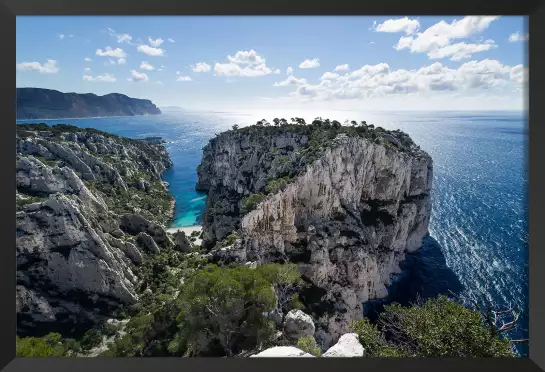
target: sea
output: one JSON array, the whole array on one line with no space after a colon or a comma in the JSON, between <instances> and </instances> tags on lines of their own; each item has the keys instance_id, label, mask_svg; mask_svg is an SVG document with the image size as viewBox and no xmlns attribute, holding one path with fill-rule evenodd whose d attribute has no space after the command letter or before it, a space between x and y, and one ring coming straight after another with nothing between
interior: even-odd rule
<instances>
[{"instance_id":1,"label":"sea","mask_svg":"<svg viewBox=\"0 0 545 372\"><path fill-rule=\"evenodd\" d=\"M385 300L366 304L365 311L371 317L375 316L384 304L393 301L407 303L440 294L448 294L468 303L474 300L483 305L485 295L498 311L513 307L520 312L519 327L508 335L513 339L528 338L528 180L527 157L528 125L524 112L418 112L378 112L332 111L323 113L283 112L284 118L303 117L308 123L317 116L343 122L347 120L362 121L389 129L400 129L410 135L413 140L432 156L434 164L433 207L428 237L419 251L408 255L402 267L403 273L395 277L389 288L390 296ZM129 138L163 137L174 165L163 174L176 201L175 214L170 227L183 227L199 224L206 202L206 195L194 189L197 179L196 168L200 162L203 148L211 138L235 125L246 126L264 118L271 122L276 113L260 112L194 112L182 110L169 110L160 115L148 116L42 120L21 120L16 123L70 124L84 128L94 128ZM523 357L529 352L527 346L521 344L516 348Z\"/></svg>"}]
</instances>

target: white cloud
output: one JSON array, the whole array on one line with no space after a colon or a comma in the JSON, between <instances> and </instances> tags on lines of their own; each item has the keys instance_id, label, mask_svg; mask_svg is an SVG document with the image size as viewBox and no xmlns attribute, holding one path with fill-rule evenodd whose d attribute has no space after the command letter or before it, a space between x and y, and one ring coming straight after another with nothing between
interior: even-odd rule
<instances>
[{"instance_id":1,"label":"white cloud","mask_svg":"<svg viewBox=\"0 0 545 372\"><path fill-rule=\"evenodd\" d=\"M143 61L140 66L140 69L146 70L150 71L155 69L154 68L152 65L145 61Z\"/></svg>"},{"instance_id":2,"label":"white cloud","mask_svg":"<svg viewBox=\"0 0 545 372\"><path fill-rule=\"evenodd\" d=\"M410 19L407 17L396 19L397 20L391 19L387 20L381 24L380 24L374 29L378 32L384 32L391 33L404 32L409 35L415 32L419 29L420 24L418 20L414 19Z\"/></svg>"},{"instance_id":3,"label":"white cloud","mask_svg":"<svg viewBox=\"0 0 545 372\"><path fill-rule=\"evenodd\" d=\"M120 34L115 32L113 29L109 28L108 27L108 31L111 36L116 38L117 42L120 43L126 42L127 43L131 45L132 45L132 36L126 33L122 33Z\"/></svg>"},{"instance_id":4,"label":"white cloud","mask_svg":"<svg viewBox=\"0 0 545 372\"><path fill-rule=\"evenodd\" d=\"M109 59L109 64L112 65L114 65L118 63L114 60L113 59ZM105 65L108 65L106 62Z\"/></svg>"},{"instance_id":5,"label":"white cloud","mask_svg":"<svg viewBox=\"0 0 545 372\"><path fill-rule=\"evenodd\" d=\"M294 86L295 90L290 93L290 97L298 97L304 100L358 100L395 95L412 95L416 94L431 97L440 94L472 94L497 92L501 93L512 92L527 80L527 71L520 65L513 67L505 65L496 60L485 59L480 61L471 61L463 64L457 69L450 68L438 62L418 69L409 70L401 69L393 70L387 63L381 63L374 65L366 65L354 71L348 72L341 76L331 73L325 73L322 77L320 83L315 85L309 83L304 79L300 79L290 76L284 81L275 83L274 86Z\"/></svg>"},{"instance_id":6,"label":"white cloud","mask_svg":"<svg viewBox=\"0 0 545 372\"><path fill-rule=\"evenodd\" d=\"M235 63L228 63L222 64L217 62L214 67L215 74L219 76L232 76L251 77L255 77L264 76L272 73L272 70L264 64L253 66L248 66L242 67Z\"/></svg>"},{"instance_id":7,"label":"white cloud","mask_svg":"<svg viewBox=\"0 0 545 372\"><path fill-rule=\"evenodd\" d=\"M469 58L474 53L491 49L495 45L488 40L482 44L467 44L463 43L451 44L452 40L466 38L472 35L484 31L495 20L500 17L494 16L468 16L459 20L455 20L449 24L443 20L435 24L423 31L411 36L402 36L394 47L397 50L409 49L411 53L427 53L428 57L432 59L450 57L454 60L459 60L465 58Z\"/></svg>"},{"instance_id":8,"label":"white cloud","mask_svg":"<svg viewBox=\"0 0 545 372\"><path fill-rule=\"evenodd\" d=\"M137 48L138 51L146 54L152 56L163 56L165 51L164 49L152 47L148 46L149 45L141 44L143 45L139 45Z\"/></svg>"},{"instance_id":9,"label":"white cloud","mask_svg":"<svg viewBox=\"0 0 545 372\"><path fill-rule=\"evenodd\" d=\"M345 71L349 70L349 65L347 64L342 64L344 65L339 65L335 67L334 71Z\"/></svg>"},{"instance_id":10,"label":"white cloud","mask_svg":"<svg viewBox=\"0 0 545 372\"><path fill-rule=\"evenodd\" d=\"M170 38L167 40L171 43L174 43L176 41L174 39Z\"/></svg>"},{"instance_id":11,"label":"white cloud","mask_svg":"<svg viewBox=\"0 0 545 372\"><path fill-rule=\"evenodd\" d=\"M252 50L248 51L238 51L233 58L230 54L227 58L230 62L240 64L248 64L253 65L257 64L257 65L265 63L265 59L258 55L256 51Z\"/></svg>"},{"instance_id":12,"label":"white cloud","mask_svg":"<svg viewBox=\"0 0 545 372\"><path fill-rule=\"evenodd\" d=\"M162 85L163 85L165 84L161 81L156 81L155 84Z\"/></svg>"},{"instance_id":13,"label":"white cloud","mask_svg":"<svg viewBox=\"0 0 545 372\"><path fill-rule=\"evenodd\" d=\"M117 63L120 65L126 64L126 60L125 58L121 58L119 59L118 59Z\"/></svg>"},{"instance_id":14,"label":"white cloud","mask_svg":"<svg viewBox=\"0 0 545 372\"><path fill-rule=\"evenodd\" d=\"M518 84L528 83L528 69L524 68L522 64L520 64L511 68L510 73L510 80Z\"/></svg>"},{"instance_id":15,"label":"white cloud","mask_svg":"<svg viewBox=\"0 0 545 372\"><path fill-rule=\"evenodd\" d=\"M286 71L286 74L289 75L293 75L294 70L293 67L289 66Z\"/></svg>"},{"instance_id":16,"label":"white cloud","mask_svg":"<svg viewBox=\"0 0 545 372\"><path fill-rule=\"evenodd\" d=\"M91 70L91 68L86 67L85 69L84 67L84 72L90 72Z\"/></svg>"},{"instance_id":17,"label":"white cloud","mask_svg":"<svg viewBox=\"0 0 545 372\"><path fill-rule=\"evenodd\" d=\"M92 59L88 57L87 56L84 60L86 61L84 62L92 62Z\"/></svg>"},{"instance_id":18,"label":"white cloud","mask_svg":"<svg viewBox=\"0 0 545 372\"><path fill-rule=\"evenodd\" d=\"M96 55L100 56L104 56L118 58L126 58L127 56L126 52L123 51L123 49L119 48L114 49L108 46L107 46L104 51L101 49L97 49L96 54Z\"/></svg>"},{"instance_id":19,"label":"white cloud","mask_svg":"<svg viewBox=\"0 0 545 372\"><path fill-rule=\"evenodd\" d=\"M320 79L321 80L334 80L338 78L339 76L340 75L335 73L329 72L325 72Z\"/></svg>"},{"instance_id":20,"label":"white cloud","mask_svg":"<svg viewBox=\"0 0 545 372\"><path fill-rule=\"evenodd\" d=\"M274 74L280 74L281 73L280 69L276 69L274 72Z\"/></svg>"},{"instance_id":21,"label":"white cloud","mask_svg":"<svg viewBox=\"0 0 545 372\"><path fill-rule=\"evenodd\" d=\"M302 62L299 66L301 68L316 68L320 66L319 59L317 58L315 58L311 60L308 59Z\"/></svg>"},{"instance_id":22,"label":"white cloud","mask_svg":"<svg viewBox=\"0 0 545 372\"><path fill-rule=\"evenodd\" d=\"M155 39L155 40L150 37L148 37L149 43L154 47L159 47L164 41L163 39L159 38Z\"/></svg>"},{"instance_id":23,"label":"white cloud","mask_svg":"<svg viewBox=\"0 0 545 372\"><path fill-rule=\"evenodd\" d=\"M175 80L178 81L190 81L192 80L191 77L187 76L180 76Z\"/></svg>"},{"instance_id":24,"label":"white cloud","mask_svg":"<svg viewBox=\"0 0 545 372\"><path fill-rule=\"evenodd\" d=\"M47 73L51 74L53 73L57 73L60 69L56 60L49 59L43 64L36 62L25 62L17 64L16 67L18 70L29 71L36 71L42 73Z\"/></svg>"},{"instance_id":25,"label":"white cloud","mask_svg":"<svg viewBox=\"0 0 545 372\"><path fill-rule=\"evenodd\" d=\"M516 33L512 33L509 37L509 42L513 42L526 41L529 39L529 34L527 33L524 34L520 32L514 32Z\"/></svg>"},{"instance_id":26,"label":"white cloud","mask_svg":"<svg viewBox=\"0 0 545 372\"><path fill-rule=\"evenodd\" d=\"M300 85L305 84L307 83L306 79L303 78L299 79L293 76L294 75L289 75L286 80L280 82L276 82L272 85L277 87L294 85L296 86Z\"/></svg>"},{"instance_id":27,"label":"white cloud","mask_svg":"<svg viewBox=\"0 0 545 372\"><path fill-rule=\"evenodd\" d=\"M64 34L60 34L59 37L61 40L65 38L65 35Z\"/></svg>"},{"instance_id":28,"label":"white cloud","mask_svg":"<svg viewBox=\"0 0 545 372\"><path fill-rule=\"evenodd\" d=\"M204 62L199 62L195 64L197 65L192 66L193 73L194 72L208 72L211 70L211 66Z\"/></svg>"},{"instance_id":29,"label":"white cloud","mask_svg":"<svg viewBox=\"0 0 545 372\"><path fill-rule=\"evenodd\" d=\"M149 79L148 75L145 73L141 73L135 70L132 70L131 72L131 76L128 80L133 82L148 81Z\"/></svg>"},{"instance_id":30,"label":"white cloud","mask_svg":"<svg viewBox=\"0 0 545 372\"><path fill-rule=\"evenodd\" d=\"M94 77L90 75L83 75L83 79L84 81L97 82L107 82L111 83L112 82L116 82L117 80L114 75L111 75L107 73L104 73L106 74L96 76Z\"/></svg>"},{"instance_id":31,"label":"white cloud","mask_svg":"<svg viewBox=\"0 0 545 372\"><path fill-rule=\"evenodd\" d=\"M369 42L370 45L375 44L376 44L375 41L373 41Z\"/></svg>"}]
</instances>

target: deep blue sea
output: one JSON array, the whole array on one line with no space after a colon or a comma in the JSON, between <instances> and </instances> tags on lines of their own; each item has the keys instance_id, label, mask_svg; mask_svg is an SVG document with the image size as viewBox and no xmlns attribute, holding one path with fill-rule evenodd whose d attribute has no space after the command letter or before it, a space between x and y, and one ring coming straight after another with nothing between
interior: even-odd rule
<instances>
[{"instance_id":1,"label":"deep blue sea","mask_svg":"<svg viewBox=\"0 0 545 372\"><path fill-rule=\"evenodd\" d=\"M433 157L434 165L433 210L429 236L421 250L408 256L404 268L404 274L397 278L390 288L391 300L402 302L412 301L417 294L427 296L452 292L458 295L473 298L482 291L486 293L498 309L514 306L523 312L519 329L510 335L515 338L527 338L528 282L528 218L526 153L528 136L526 119L522 112L416 112L360 113L343 111L321 116L339 120L361 120L389 129L401 129ZM201 113L181 111L165 111L162 115L154 116L20 121L70 124L85 128L90 127L132 138L155 136L163 137L174 164L163 176L176 200L176 208L173 226L188 226L200 223L201 214L205 205L205 195L193 190L197 179L196 168L200 162L203 146L216 134L230 128L233 124L248 125L264 117L272 122L273 117L253 114ZM308 121L314 117L302 115Z\"/></svg>"}]
</instances>

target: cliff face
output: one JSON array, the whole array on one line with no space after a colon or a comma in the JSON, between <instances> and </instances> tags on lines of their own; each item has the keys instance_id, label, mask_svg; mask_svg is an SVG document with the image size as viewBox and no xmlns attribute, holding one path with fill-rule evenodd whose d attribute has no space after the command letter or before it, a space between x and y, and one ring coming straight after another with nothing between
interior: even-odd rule
<instances>
[{"instance_id":1,"label":"cliff face","mask_svg":"<svg viewBox=\"0 0 545 372\"><path fill-rule=\"evenodd\" d=\"M208 206L214 209L213 213L206 212L204 228L206 238L220 239L234 227L239 229L242 237L233 246L223 250L223 260L228 251L231 259L260 263L277 262L296 262L309 286L300 296L317 324L315 337L326 347L344 333L348 332L348 324L363 315L362 303L368 300L385 297L392 273L397 273L405 252L418 249L427 233L431 210L432 161L428 154L420 150L404 133L370 129L363 129L359 136L354 131L328 130L336 137L317 151L315 138L322 128L295 134L280 130L276 136L269 134L230 133L220 135L205 150L205 156L199 170L199 185L209 191ZM291 163L284 161L291 174L290 183L270 193L248 213L240 208L245 195L262 191L265 176L275 173L277 142L290 145L279 149L281 153L291 159ZM229 210L231 215L217 215L219 210ZM244 160L244 154L248 156L254 160Z\"/></svg>"},{"instance_id":2,"label":"cliff face","mask_svg":"<svg viewBox=\"0 0 545 372\"><path fill-rule=\"evenodd\" d=\"M16 238L17 260L17 295L18 333L33 332L41 327L57 331L62 328L95 323L120 306L134 303L139 299L135 289L139 281L133 270L146 255L155 253L155 247L171 244L162 226L168 218L170 202L165 186L161 181L161 173L172 164L165 149L161 146L67 126L48 127L27 125L17 127L17 191ZM142 236L150 238L155 246L150 245Z\"/></svg>"},{"instance_id":3,"label":"cliff face","mask_svg":"<svg viewBox=\"0 0 545 372\"><path fill-rule=\"evenodd\" d=\"M17 88L16 106L17 110L17 119L73 118L82 117L111 116L121 116L150 115L161 114L161 111L149 100L131 98L121 94L114 93L102 96L98 96L94 94L87 94L65 93L53 90L37 88Z\"/></svg>"}]
</instances>

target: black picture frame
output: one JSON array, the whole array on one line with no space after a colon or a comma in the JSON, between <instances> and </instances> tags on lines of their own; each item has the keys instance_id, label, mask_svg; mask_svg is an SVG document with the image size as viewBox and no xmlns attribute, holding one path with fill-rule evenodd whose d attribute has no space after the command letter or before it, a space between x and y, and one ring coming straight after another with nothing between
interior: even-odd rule
<instances>
[{"instance_id":1,"label":"black picture frame","mask_svg":"<svg viewBox=\"0 0 545 372\"><path fill-rule=\"evenodd\" d=\"M536 0L460 0L449 2L426 0L351 1L339 0L328 2L279 0L262 2L238 0L204 0L189 2L170 0L102 0L86 1L64 0L3 0L0 6L0 25L3 37L1 63L2 78L0 107L2 112L2 133L0 137L0 163L5 173L0 185L0 231L3 238L0 247L0 343L0 367L7 371L31 370L48 371L114 371L125 370L136 371L152 369L163 371L203 371L214 370L261 371L290 369L297 370L307 369L328 371L343 369L375 371L472 371L490 370L496 372L545 371L545 306L543 284L545 280L545 270L541 267L545 262L543 217L545 184L539 159L545 159L543 140L545 121L543 92L545 88L545 2ZM529 358L451 359L387 359L365 358L326 359L296 358L291 359L229 358L15 358L16 313L15 308L15 246L11 246L15 240L15 204L14 200L15 186L13 179L15 164L14 140L15 136L15 29L16 17L22 15L423 15L527 15L530 38L528 46L529 86L528 104L529 134L527 160L529 175L528 201L529 205L529 326Z\"/></svg>"}]
</instances>

